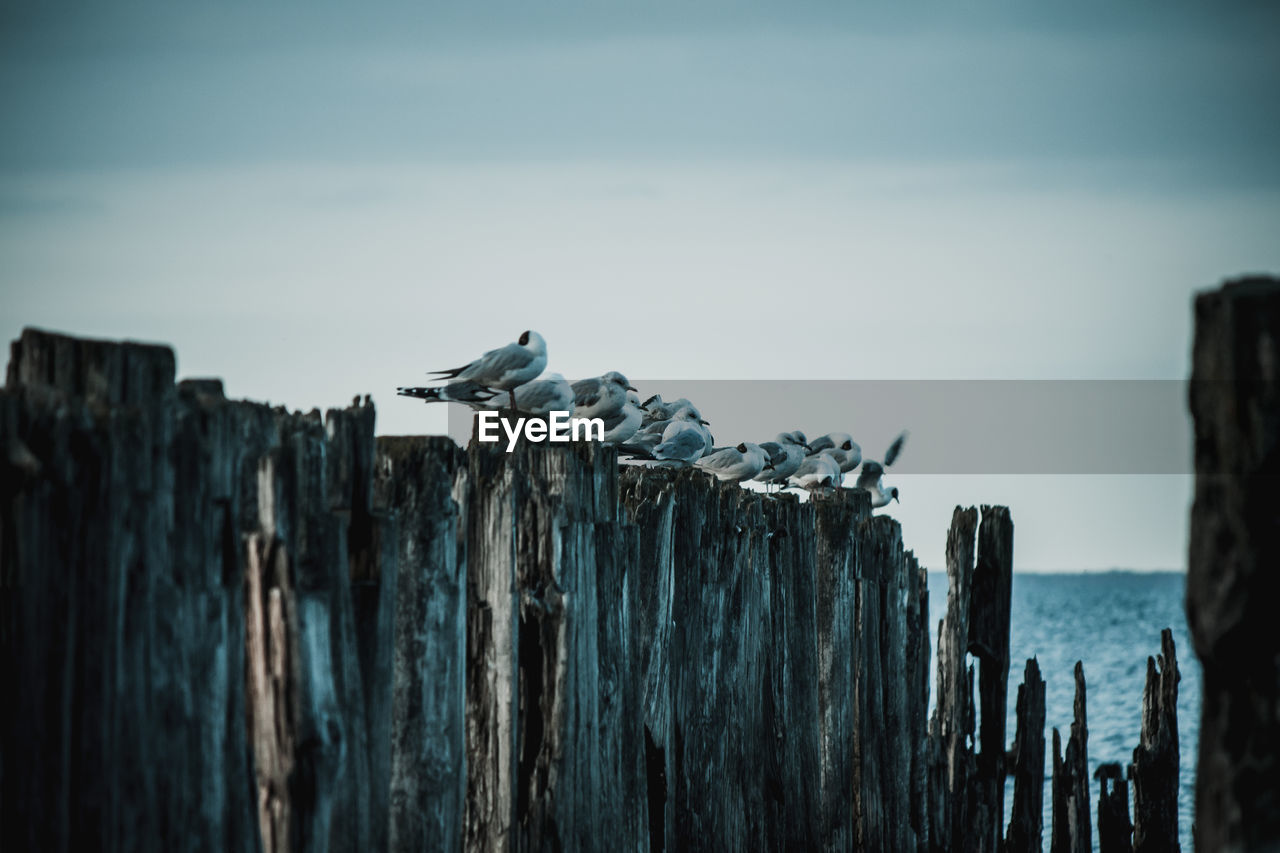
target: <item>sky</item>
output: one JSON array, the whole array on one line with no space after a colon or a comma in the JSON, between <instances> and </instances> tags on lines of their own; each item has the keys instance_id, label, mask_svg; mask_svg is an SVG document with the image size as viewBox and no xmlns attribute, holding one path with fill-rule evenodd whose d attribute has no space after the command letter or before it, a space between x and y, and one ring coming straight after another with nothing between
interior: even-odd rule
<instances>
[{"instance_id":1,"label":"sky","mask_svg":"<svg viewBox=\"0 0 1280 853\"><path fill-rule=\"evenodd\" d=\"M81 335L167 342L176 348L180 376L222 376L229 394L309 410L373 394L382 434L445 432L446 417L392 391L536 329L548 340L551 368L573 378L621 369L651 394L684 380L1182 380L1188 373L1193 293L1244 273L1280 271L1280 13L1264 5L1112 4L894 4L621 2L313 4L41 4L2 2L0 23L0 336L32 325ZM1079 474L1060 464L959 473L943 451L986 460L1006 437L993 429L981 450L956 449L957 423L984 409L983 397L917 424L896 476L905 541L932 568L941 568L946 527L955 504L1009 503L1015 521L1018 570L1184 567L1191 464L1132 469L1081 445ZM892 401L851 399L829 425L810 412L789 413L810 432L851 431L873 456L897 433ZM1147 431L1187 434L1185 407L1111 415L1128 442ZM704 408L720 439L766 440L748 418ZM1033 444L1076 446L1065 423L1024 429Z\"/></svg>"}]
</instances>

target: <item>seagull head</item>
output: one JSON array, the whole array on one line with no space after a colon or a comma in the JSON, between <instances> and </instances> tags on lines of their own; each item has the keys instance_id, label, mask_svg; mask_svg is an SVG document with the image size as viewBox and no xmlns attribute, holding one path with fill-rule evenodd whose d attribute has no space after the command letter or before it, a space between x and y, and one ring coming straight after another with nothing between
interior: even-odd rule
<instances>
[{"instance_id":1,"label":"seagull head","mask_svg":"<svg viewBox=\"0 0 1280 853\"><path fill-rule=\"evenodd\" d=\"M899 491L897 487L892 487L888 490L892 500L899 503Z\"/></svg>"},{"instance_id":2,"label":"seagull head","mask_svg":"<svg viewBox=\"0 0 1280 853\"><path fill-rule=\"evenodd\" d=\"M546 355L546 346L545 341L540 334L531 330L526 330L520 336L518 340L518 344L536 354L541 355Z\"/></svg>"},{"instance_id":3,"label":"seagull head","mask_svg":"<svg viewBox=\"0 0 1280 853\"><path fill-rule=\"evenodd\" d=\"M692 406L682 406L673 414L672 419L674 420L691 421L706 425L708 421L701 419L699 412Z\"/></svg>"},{"instance_id":4,"label":"seagull head","mask_svg":"<svg viewBox=\"0 0 1280 853\"><path fill-rule=\"evenodd\" d=\"M625 375L615 371L610 371L601 377L605 382L617 384L621 386L624 390L633 392L637 389L631 386Z\"/></svg>"}]
</instances>

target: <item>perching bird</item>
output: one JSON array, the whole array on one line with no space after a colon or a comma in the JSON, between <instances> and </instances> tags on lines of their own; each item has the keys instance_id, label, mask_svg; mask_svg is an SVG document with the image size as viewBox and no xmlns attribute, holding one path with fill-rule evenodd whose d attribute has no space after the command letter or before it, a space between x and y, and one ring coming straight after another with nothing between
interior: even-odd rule
<instances>
[{"instance_id":1,"label":"perching bird","mask_svg":"<svg viewBox=\"0 0 1280 853\"><path fill-rule=\"evenodd\" d=\"M829 433L809 443L811 454L830 449L835 451L834 455L838 460L842 473L846 473L857 467L862 460L862 454L860 446L847 433Z\"/></svg>"},{"instance_id":2,"label":"perching bird","mask_svg":"<svg viewBox=\"0 0 1280 853\"><path fill-rule=\"evenodd\" d=\"M430 372L444 379L455 381L470 381L479 386L496 391L511 391L539 376L547 364L547 349L544 339L536 332L525 330L517 341L487 352L468 364L452 369ZM512 408L518 408L518 394L512 394Z\"/></svg>"},{"instance_id":3,"label":"perching bird","mask_svg":"<svg viewBox=\"0 0 1280 853\"><path fill-rule=\"evenodd\" d=\"M706 442L705 421L698 418L691 407L682 407L669 421L662 434L662 440L652 451L653 458L659 461L680 464L689 464L699 459L705 454Z\"/></svg>"},{"instance_id":4,"label":"perching bird","mask_svg":"<svg viewBox=\"0 0 1280 853\"><path fill-rule=\"evenodd\" d=\"M776 442L768 442L761 445L762 448L776 447L778 451L770 456L770 466L757 475L754 479L767 483L785 484L788 477L797 470L805 458L808 446L803 431L795 431L787 433L779 433Z\"/></svg>"},{"instance_id":5,"label":"perching bird","mask_svg":"<svg viewBox=\"0 0 1280 853\"><path fill-rule=\"evenodd\" d=\"M628 391L626 401L621 410L610 416L603 419L604 423L603 443L613 445L620 445L632 438L640 427L644 411L641 407L638 396L634 391Z\"/></svg>"},{"instance_id":6,"label":"perching bird","mask_svg":"<svg viewBox=\"0 0 1280 853\"><path fill-rule=\"evenodd\" d=\"M686 406L693 409L697 414L697 408L685 397L672 402L664 402L660 394L655 394L642 403L645 410L644 425L647 426L653 422L670 420L678 410Z\"/></svg>"},{"instance_id":7,"label":"perching bird","mask_svg":"<svg viewBox=\"0 0 1280 853\"><path fill-rule=\"evenodd\" d=\"M611 371L601 376L585 379L572 383L575 399L573 416L579 418L607 418L620 412L627 401L627 392L635 390L624 375L616 371Z\"/></svg>"},{"instance_id":8,"label":"perching bird","mask_svg":"<svg viewBox=\"0 0 1280 853\"><path fill-rule=\"evenodd\" d=\"M749 443L741 443L734 447L723 448L709 455L698 459L693 464L697 467L714 475L721 482L730 482L735 483L753 478L761 472L768 463L766 455L759 445Z\"/></svg>"},{"instance_id":9,"label":"perching bird","mask_svg":"<svg viewBox=\"0 0 1280 853\"><path fill-rule=\"evenodd\" d=\"M574 393L568 381L559 373L549 373L542 377L521 385L514 390L520 399L521 411L539 417L546 417L552 411L572 411L574 407ZM486 408L512 408L511 392L498 392L486 403Z\"/></svg>"},{"instance_id":10,"label":"perching bird","mask_svg":"<svg viewBox=\"0 0 1280 853\"><path fill-rule=\"evenodd\" d=\"M909 433L904 430L891 444L885 454L883 463L872 460L864 460L856 485L871 492L872 508L885 507L889 502L899 500L899 491L896 487L884 488L883 477L885 468L892 465L901 452Z\"/></svg>"},{"instance_id":11,"label":"perching bird","mask_svg":"<svg viewBox=\"0 0 1280 853\"><path fill-rule=\"evenodd\" d=\"M789 485L810 489L839 486L842 479L839 462L830 447L805 458L795 472L788 479Z\"/></svg>"}]
</instances>

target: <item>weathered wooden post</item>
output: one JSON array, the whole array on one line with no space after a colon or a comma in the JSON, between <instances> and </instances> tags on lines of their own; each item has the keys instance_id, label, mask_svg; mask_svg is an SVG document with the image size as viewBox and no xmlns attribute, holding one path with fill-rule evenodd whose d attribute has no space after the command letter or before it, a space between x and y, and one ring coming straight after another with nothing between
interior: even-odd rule
<instances>
[{"instance_id":1,"label":"weathered wooden post","mask_svg":"<svg viewBox=\"0 0 1280 853\"><path fill-rule=\"evenodd\" d=\"M671 715L671 666L670 653L674 559L674 490L670 472L648 472L638 467L624 468L620 475L620 501L637 529L638 549L637 560L628 573L626 607L631 616L630 678L636 690L637 722L642 732L644 753L643 803L649 849L656 852L675 847L673 796L673 729Z\"/></svg>"},{"instance_id":2,"label":"weathered wooden post","mask_svg":"<svg viewBox=\"0 0 1280 853\"><path fill-rule=\"evenodd\" d=\"M1064 759L1058 729L1053 730L1052 820L1051 853L1088 853L1091 849L1091 806L1087 754L1086 697L1082 663L1077 661L1074 670L1075 686L1074 715Z\"/></svg>"},{"instance_id":3,"label":"weathered wooden post","mask_svg":"<svg viewBox=\"0 0 1280 853\"><path fill-rule=\"evenodd\" d=\"M390 752L386 776L388 787L387 843L390 850L459 850L461 845L467 774L465 759L465 690L467 598L467 509L470 500L465 456L448 437L379 437L374 485L376 506L394 517L394 532L385 535L395 553L383 555L379 580L383 596L395 573L387 723L386 746Z\"/></svg>"},{"instance_id":4,"label":"weathered wooden post","mask_svg":"<svg viewBox=\"0 0 1280 853\"><path fill-rule=\"evenodd\" d=\"M1208 850L1259 850L1280 848L1280 632L1275 623L1274 581L1280 562L1280 359L1280 279L1254 278L1230 282L1220 289L1200 294L1195 301L1195 335L1189 403L1195 422L1196 486L1192 512L1187 589L1187 611L1192 641L1204 670L1196 787L1196 846Z\"/></svg>"},{"instance_id":5,"label":"weathered wooden post","mask_svg":"<svg viewBox=\"0 0 1280 853\"><path fill-rule=\"evenodd\" d=\"M948 534L946 552L948 582L947 611L939 626L937 674L937 703L930 724L930 750L931 756L929 825L932 849L953 850L968 826L968 798L969 784L974 772L972 750L965 744L974 734L973 672L967 661L972 574L975 555L974 537L978 518L976 509L956 507Z\"/></svg>"},{"instance_id":6,"label":"weathered wooden post","mask_svg":"<svg viewBox=\"0 0 1280 853\"><path fill-rule=\"evenodd\" d=\"M12 700L0 704L0 826L11 849L189 849L199 845L253 850L258 836L245 735L245 646L238 536L251 509L241 497L238 465L248 452L239 431L256 438L257 415L228 412L210 382L203 404L174 388L174 355L167 347L76 339L28 329L12 347L6 386L0 400L0 682Z\"/></svg>"},{"instance_id":7,"label":"weathered wooden post","mask_svg":"<svg viewBox=\"0 0 1280 853\"><path fill-rule=\"evenodd\" d=\"M867 673L858 664L865 663L868 646L865 634L886 624L876 619L865 625L863 618L868 595L878 597L879 591L870 578L876 574L868 563L880 563L869 550L860 523L870 515L870 503L865 492L840 489L831 494L814 496L815 563L811 589L816 632L810 634L800 622L790 626L792 638L806 640L804 654L812 655L817 677L813 743L817 748L819 774L815 806L819 824L811 843L838 849L853 847L866 825L862 796L865 791L858 775L870 732L859 701L859 687ZM806 592L800 580L784 580L792 596L803 602ZM872 713L877 724L883 721L878 709Z\"/></svg>"},{"instance_id":8,"label":"weathered wooden post","mask_svg":"<svg viewBox=\"0 0 1280 853\"><path fill-rule=\"evenodd\" d=\"M920 566L912 551L904 553L904 569L907 584L906 603L907 641L906 648L907 714L907 732L911 746L909 798L910 822L917 849L926 849L929 841L929 775L928 720L931 635L927 568Z\"/></svg>"},{"instance_id":9,"label":"weathered wooden post","mask_svg":"<svg viewBox=\"0 0 1280 853\"><path fill-rule=\"evenodd\" d=\"M1161 633L1162 651L1157 660L1149 656L1142 706L1141 744L1134 750L1131 771L1134 787L1133 849L1139 853L1179 850L1178 823L1179 758L1176 703L1180 678L1172 632L1167 627Z\"/></svg>"},{"instance_id":10,"label":"weathered wooden post","mask_svg":"<svg viewBox=\"0 0 1280 853\"><path fill-rule=\"evenodd\" d=\"M975 564L974 536L978 512L956 508L947 543L948 597L947 614L939 630L938 657L938 703L929 733L933 760L930 830L934 849L952 849L961 845L993 853L999 848L1003 833L1003 791L1005 776L1004 741L1009 655L1010 594L1012 573L1012 524L1007 508L983 506ZM979 673L977 702L981 710L981 729L975 733L974 667L966 663L970 654L976 661Z\"/></svg>"},{"instance_id":11,"label":"weathered wooden post","mask_svg":"<svg viewBox=\"0 0 1280 853\"><path fill-rule=\"evenodd\" d=\"M979 750L975 758L975 785L970 830L975 837L977 849L996 853L1003 834L1004 794L1006 773L1005 750L1006 713L1009 658L1013 536L1013 526L1008 508L1000 506L983 506L978 535L978 549L971 594L968 649L978 664L978 701L980 709Z\"/></svg>"},{"instance_id":12,"label":"weathered wooden post","mask_svg":"<svg viewBox=\"0 0 1280 853\"><path fill-rule=\"evenodd\" d=\"M1041 677L1036 658L1026 660L1023 683L1019 686L1016 702L1017 727L1015 737L1014 768L1014 795L1005 846L1007 853L1039 853L1042 849L1043 805L1045 742L1045 683Z\"/></svg>"},{"instance_id":13,"label":"weathered wooden post","mask_svg":"<svg viewBox=\"0 0 1280 853\"><path fill-rule=\"evenodd\" d=\"M1099 793L1097 816L1100 853L1128 853L1133 849L1132 840L1133 826L1130 821L1129 810L1128 785L1120 762L1111 762L1100 765L1093 777L1099 782Z\"/></svg>"}]
</instances>

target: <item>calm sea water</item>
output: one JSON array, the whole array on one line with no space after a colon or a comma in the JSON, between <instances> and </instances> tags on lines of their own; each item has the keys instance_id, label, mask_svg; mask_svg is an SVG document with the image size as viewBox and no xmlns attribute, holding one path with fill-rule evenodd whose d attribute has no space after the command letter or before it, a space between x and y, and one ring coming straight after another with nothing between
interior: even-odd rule
<instances>
[{"instance_id":1,"label":"calm sea water","mask_svg":"<svg viewBox=\"0 0 1280 853\"><path fill-rule=\"evenodd\" d=\"M1058 727L1065 747L1072 719L1074 694L1073 667L1077 660L1083 661L1087 702L1088 750L1095 850L1097 846L1096 819L1097 783L1091 775L1100 763L1119 762L1127 768L1139 739L1147 657L1160 652L1160 630L1172 628L1181 676L1178 701L1180 760L1179 830L1184 851L1190 850L1194 773L1200 704L1200 669L1189 642L1183 605L1185 574L1179 573L1110 572L1074 574L1014 573L1011 608L1011 658L1006 742L1012 742L1016 725L1014 708L1026 658L1036 657L1046 685L1046 761L1045 842L1050 821L1051 728ZM946 573L930 572L930 616L936 653L936 625L945 612ZM1005 805L1013 795L1010 784Z\"/></svg>"}]
</instances>

